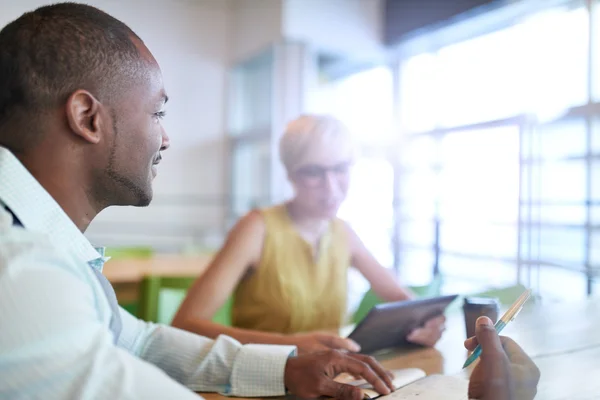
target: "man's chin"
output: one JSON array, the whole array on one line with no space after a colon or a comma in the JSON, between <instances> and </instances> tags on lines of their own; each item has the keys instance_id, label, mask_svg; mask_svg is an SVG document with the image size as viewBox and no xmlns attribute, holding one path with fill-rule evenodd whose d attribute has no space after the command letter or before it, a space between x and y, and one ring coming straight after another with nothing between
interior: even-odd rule
<instances>
[{"instance_id":1,"label":"man's chin","mask_svg":"<svg viewBox=\"0 0 600 400\"><path fill-rule=\"evenodd\" d=\"M151 201L151 199L143 199L138 203L133 206L138 207L146 207L150 205Z\"/></svg>"},{"instance_id":2,"label":"man's chin","mask_svg":"<svg viewBox=\"0 0 600 400\"><path fill-rule=\"evenodd\" d=\"M145 207L149 206L153 198L153 193L152 186L148 184L148 189L144 190L140 188L130 193L133 195L130 199L129 204L126 205L137 207Z\"/></svg>"},{"instance_id":3,"label":"man's chin","mask_svg":"<svg viewBox=\"0 0 600 400\"><path fill-rule=\"evenodd\" d=\"M111 192L110 200L107 206L112 206L116 205L121 206L147 207L151 202L153 197L152 176L147 174L145 179L132 179L122 174L118 174L112 170L108 170L108 176L112 179L114 189L109 191Z\"/></svg>"},{"instance_id":4,"label":"man's chin","mask_svg":"<svg viewBox=\"0 0 600 400\"><path fill-rule=\"evenodd\" d=\"M133 205L136 207L145 207L149 206L152 200L153 196L152 190L148 193L144 193L143 195L139 196L138 195L138 200L136 204Z\"/></svg>"}]
</instances>

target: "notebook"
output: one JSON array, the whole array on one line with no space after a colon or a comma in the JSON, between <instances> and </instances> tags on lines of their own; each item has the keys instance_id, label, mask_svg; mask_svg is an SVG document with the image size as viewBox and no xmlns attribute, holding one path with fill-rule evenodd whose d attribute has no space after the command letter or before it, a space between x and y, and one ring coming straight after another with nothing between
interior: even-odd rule
<instances>
[{"instance_id":1,"label":"notebook","mask_svg":"<svg viewBox=\"0 0 600 400\"><path fill-rule=\"evenodd\" d=\"M344 374L337 377L336 381L361 387L366 398L384 400L437 400L441 399L448 400L467 400L468 380L457 376L435 375L426 376L423 370L416 368L409 368L392 371L394 377L393 382L394 386L397 390L386 396L380 396L365 380L354 380L352 376Z\"/></svg>"}]
</instances>

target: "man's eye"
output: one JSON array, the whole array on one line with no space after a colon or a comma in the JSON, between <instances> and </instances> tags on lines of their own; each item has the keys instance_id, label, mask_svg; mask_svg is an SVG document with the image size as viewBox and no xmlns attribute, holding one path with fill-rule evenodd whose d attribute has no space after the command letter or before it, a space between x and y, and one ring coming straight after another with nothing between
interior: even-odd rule
<instances>
[{"instance_id":1,"label":"man's eye","mask_svg":"<svg viewBox=\"0 0 600 400\"><path fill-rule=\"evenodd\" d=\"M160 111L156 113L155 112L154 116L159 119L163 119L166 115L166 111Z\"/></svg>"}]
</instances>

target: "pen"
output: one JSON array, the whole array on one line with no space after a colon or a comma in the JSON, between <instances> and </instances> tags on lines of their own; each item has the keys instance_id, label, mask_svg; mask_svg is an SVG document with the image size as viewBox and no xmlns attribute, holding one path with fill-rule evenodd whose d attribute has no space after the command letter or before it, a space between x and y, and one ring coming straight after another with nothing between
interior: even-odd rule
<instances>
[{"instance_id":1,"label":"pen","mask_svg":"<svg viewBox=\"0 0 600 400\"><path fill-rule=\"evenodd\" d=\"M526 301L530 298L531 294L531 289L528 289L521 295L502 317L497 321L495 325L495 329L498 334L504 329L506 325L514 319L523 307ZM467 367L473 363L480 355L482 350L480 345L477 345L472 354L468 358L464 364L463 369Z\"/></svg>"}]
</instances>

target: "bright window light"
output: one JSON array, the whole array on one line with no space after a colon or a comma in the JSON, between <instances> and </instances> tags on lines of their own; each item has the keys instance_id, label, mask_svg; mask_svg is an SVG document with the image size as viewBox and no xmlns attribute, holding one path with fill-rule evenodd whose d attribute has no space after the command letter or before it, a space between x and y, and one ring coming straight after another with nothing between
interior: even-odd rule
<instances>
[{"instance_id":1,"label":"bright window light","mask_svg":"<svg viewBox=\"0 0 600 400\"><path fill-rule=\"evenodd\" d=\"M411 132L430 130L436 127L452 127L505 118L527 113L537 116L539 120L545 121L558 117L571 107L587 103L588 98L587 83L588 37L589 27L587 11L584 7L569 11L557 10L542 13L511 27L442 48L435 54L426 53L410 58L401 67L401 114L406 128Z\"/></svg>"}]
</instances>

